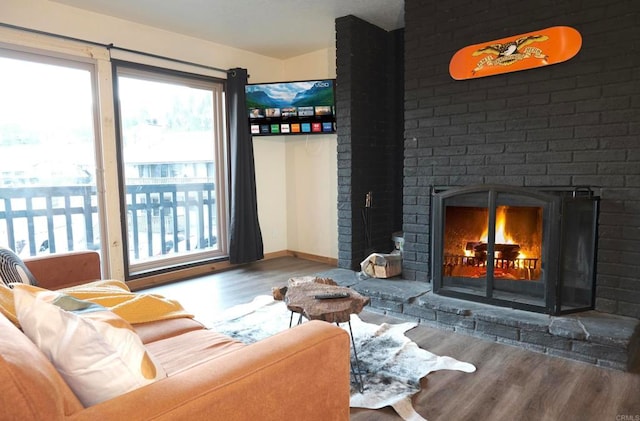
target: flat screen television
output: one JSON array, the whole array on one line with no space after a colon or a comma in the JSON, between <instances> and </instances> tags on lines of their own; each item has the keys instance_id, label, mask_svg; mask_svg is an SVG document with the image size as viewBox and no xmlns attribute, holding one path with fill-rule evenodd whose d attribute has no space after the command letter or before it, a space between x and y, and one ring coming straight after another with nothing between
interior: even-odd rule
<instances>
[{"instance_id":1,"label":"flat screen television","mask_svg":"<svg viewBox=\"0 0 640 421\"><path fill-rule=\"evenodd\" d=\"M336 133L335 103L335 80L331 79L251 84L246 85L245 90L248 116L251 134L255 136L328 134Z\"/></svg>"}]
</instances>

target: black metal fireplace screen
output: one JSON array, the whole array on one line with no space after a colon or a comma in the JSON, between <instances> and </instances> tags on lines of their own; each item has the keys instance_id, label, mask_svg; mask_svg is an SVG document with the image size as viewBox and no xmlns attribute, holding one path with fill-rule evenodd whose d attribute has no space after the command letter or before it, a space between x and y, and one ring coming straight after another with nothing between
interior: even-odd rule
<instances>
[{"instance_id":1,"label":"black metal fireplace screen","mask_svg":"<svg viewBox=\"0 0 640 421\"><path fill-rule=\"evenodd\" d=\"M469 300L552 314L559 314L586 310L594 307L598 198L591 188L551 189L538 189L493 185L473 186L434 190L432 205L433 215L432 257L433 286L435 293Z\"/></svg>"}]
</instances>

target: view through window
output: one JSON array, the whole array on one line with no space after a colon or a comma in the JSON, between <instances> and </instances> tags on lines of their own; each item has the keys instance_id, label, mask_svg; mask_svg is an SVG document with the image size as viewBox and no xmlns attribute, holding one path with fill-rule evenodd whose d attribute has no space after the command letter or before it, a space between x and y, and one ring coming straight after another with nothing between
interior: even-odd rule
<instances>
[{"instance_id":1,"label":"view through window","mask_svg":"<svg viewBox=\"0 0 640 421\"><path fill-rule=\"evenodd\" d=\"M88 64L0 49L0 245L11 248L22 257L75 250L100 249L100 231L95 164L95 121L93 101L93 67Z\"/></svg>"},{"instance_id":2,"label":"view through window","mask_svg":"<svg viewBox=\"0 0 640 421\"><path fill-rule=\"evenodd\" d=\"M224 190L226 177L223 106L223 86L219 81L144 68L121 65L117 68L117 96L119 100L120 140L125 190L126 225L125 232L130 273L138 273L173 264L224 255L226 251L225 197Z\"/></svg>"}]
</instances>

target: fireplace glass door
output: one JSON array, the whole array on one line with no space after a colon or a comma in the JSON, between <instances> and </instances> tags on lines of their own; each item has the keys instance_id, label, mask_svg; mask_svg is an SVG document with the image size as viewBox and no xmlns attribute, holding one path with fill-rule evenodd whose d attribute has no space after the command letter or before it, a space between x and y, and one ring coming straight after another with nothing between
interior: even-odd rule
<instances>
[{"instance_id":1,"label":"fireplace glass door","mask_svg":"<svg viewBox=\"0 0 640 421\"><path fill-rule=\"evenodd\" d=\"M553 196L529 195L507 191L485 190L449 195L444 194L439 197L441 201L436 208L441 224L434 226L436 243L433 248L436 265L434 279L439 280L434 285L436 292L447 295L474 296L477 301L495 302L500 301L518 304L524 308L534 307L547 308L549 296L555 292L548 289L545 280L549 266L553 264L548 259L553 231L551 227L553 223L552 210L557 204Z\"/></svg>"},{"instance_id":2,"label":"fireplace glass door","mask_svg":"<svg viewBox=\"0 0 640 421\"><path fill-rule=\"evenodd\" d=\"M433 226L432 247L434 292L442 295L533 311L557 314L588 310L594 307L596 248L597 238L598 196L588 187L542 191L510 186L480 185L454 188L435 193L433 197Z\"/></svg>"}]
</instances>

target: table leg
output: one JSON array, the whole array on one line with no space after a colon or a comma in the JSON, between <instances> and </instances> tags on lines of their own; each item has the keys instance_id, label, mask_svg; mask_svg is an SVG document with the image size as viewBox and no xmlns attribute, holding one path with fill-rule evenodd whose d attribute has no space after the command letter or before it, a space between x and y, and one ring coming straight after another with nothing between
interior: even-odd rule
<instances>
[{"instance_id":1,"label":"table leg","mask_svg":"<svg viewBox=\"0 0 640 421\"><path fill-rule=\"evenodd\" d=\"M291 311L289 327L290 328L292 327L292 323L293 317L294 312L292 311ZM298 320L297 325L299 325L303 322L302 321L303 316L300 312Z\"/></svg>"}]
</instances>

